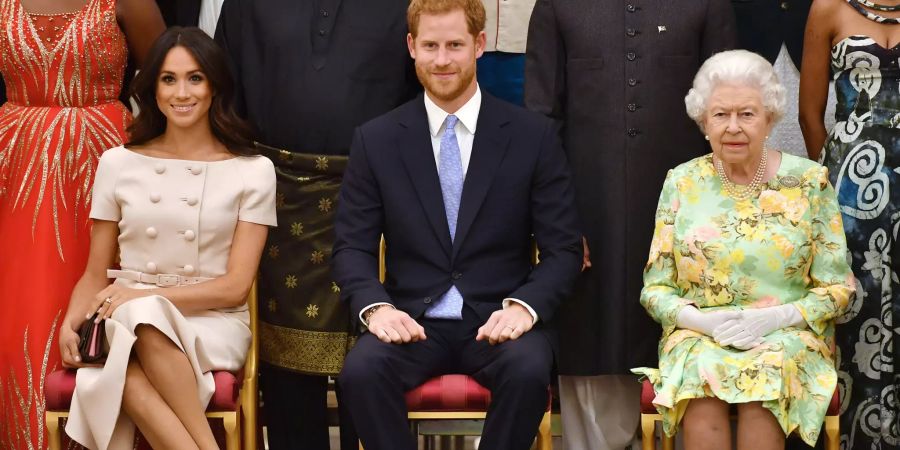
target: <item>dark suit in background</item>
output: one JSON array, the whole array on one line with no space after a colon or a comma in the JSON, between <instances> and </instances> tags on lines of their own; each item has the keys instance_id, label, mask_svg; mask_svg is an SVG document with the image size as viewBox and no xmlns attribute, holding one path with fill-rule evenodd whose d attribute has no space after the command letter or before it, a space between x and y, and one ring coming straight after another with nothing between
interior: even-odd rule
<instances>
[{"instance_id":1,"label":"dark suit in background","mask_svg":"<svg viewBox=\"0 0 900 450\"><path fill-rule=\"evenodd\" d=\"M560 332L559 372L566 445L571 449L588 448L595 450L624 447L637 427L639 386L630 374L631 367L656 366L660 328L639 305L643 269L648 257L659 192L668 169L710 151L696 125L687 116L683 100L700 65L714 53L736 46L734 15L729 0L538 0L531 18L526 56L525 106L560 121L564 145L573 173L578 209L593 265L578 280L574 297L560 308L558 321ZM581 407L593 402L590 412Z\"/></svg>"},{"instance_id":2,"label":"dark suit in background","mask_svg":"<svg viewBox=\"0 0 900 450\"><path fill-rule=\"evenodd\" d=\"M805 26L811 5L812 0L731 0L735 12L739 47L759 54L766 58L770 63L774 64L781 48L783 42L786 46L792 60L798 69L801 64Z\"/></svg>"},{"instance_id":3,"label":"dark suit in background","mask_svg":"<svg viewBox=\"0 0 900 450\"><path fill-rule=\"evenodd\" d=\"M201 0L156 0L167 26L197 26L201 7Z\"/></svg>"},{"instance_id":4,"label":"dark suit in background","mask_svg":"<svg viewBox=\"0 0 900 450\"><path fill-rule=\"evenodd\" d=\"M258 131L257 140L266 146L261 151L275 162L278 186L277 209L280 227L271 231L259 269L261 381L270 446L273 450L325 450L329 448L326 417L327 376L338 374L354 338L347 307L340 302L329 265L333 236L333 215L354 127L392 109L413 97L419 88L405 44L407 0L226 0L222 7L215 39L227 50L233 60L242 110ZM347 416L341 415L342 449L358 448Z\"/></svg>"},{"instance_id":5,"label":"dark suit in background","mask_svg":"<svg viewBox=\"0 0 900 450\"><path fill-rule=\"evenodd\" d=\"M568 168L552 123L543 118L483 93L469 166L463 187L455 238L451 240L422 96L361 127L356 133L337 214L333 267L343 298L355 318L364 307L376 302L389 302L418 321L426 329L427 340L404 344L387 344L366 332L348 356L339 380L363 442L369 450L416 449L408 430L404 392L443 372L469 374L492 391L492 402L480 447L487 449L528 449L546 405L552 358L552 336L545 324L551 321L559 304L568 294L581 264L581 247ZM517 339L492 346L475 338L477 331L509 296L530 304L540 319L533 329ZM452 285L456 285L464 300L462 320L424 319L423 312ZM385 235L387 277L383 286L378 279L378 247L381 234ZM532 268L531 257L532 234L540 250L541 262Z\"/></svg>"}]
</instances>

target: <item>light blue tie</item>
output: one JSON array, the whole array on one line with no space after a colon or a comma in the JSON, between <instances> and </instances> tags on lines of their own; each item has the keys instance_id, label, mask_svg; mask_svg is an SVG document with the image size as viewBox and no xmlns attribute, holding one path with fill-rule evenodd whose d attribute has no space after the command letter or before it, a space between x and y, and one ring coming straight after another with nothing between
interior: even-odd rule
<instances>
[{"instance_id":1,"label":"light blue tie","mask_svg":"<svg viewBox=\"0 0 900 450\"><path fill-rule=\"evenodd\" d=\"M454 130L458 119L455 115L448 115L445 122L446 126L441 138L439 158L439 177L447 221L452 242L455 237L458 216L464 179L460 151ZM425 317L441 319L462 319L463 297L455 286L451 285L450 289L439 298L425 313Z\"/></svg>"}]
</instances>

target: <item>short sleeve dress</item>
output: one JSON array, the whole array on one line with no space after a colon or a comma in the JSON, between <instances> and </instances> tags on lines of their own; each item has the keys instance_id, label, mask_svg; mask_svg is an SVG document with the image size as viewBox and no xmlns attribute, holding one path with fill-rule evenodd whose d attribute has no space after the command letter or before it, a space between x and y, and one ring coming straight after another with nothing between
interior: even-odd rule
<instances>
[{"instance_id":1,"label":"short sleeve dress","mask_svg":"<svg viewBox=\"0 0 900 450\"><path fill-rule=\"evenodd\" d=\"M138 281L150 275L179 275L183 279L204 280L225 274L234 231L239 220L275 227L275 174L272 162L263 156L240 157L212 162L153 158L118 147L106 151L100 159L93 191L91 219L118 222L121 275L114 283L137 289L151 289L158 285ZM243 365L250 342L249 315L246 305L185 316L164 297L153 295L132 300L120 306L105 324L110 356L102 368L78 369L75 390L66 431L74 440L91 449L133 449L134 424L121 410L126 368L135 338L134 329L140 324L149 324L163 332L185 352L194 370L202 405L207 405L214 391L213 370L237 370Z\"/></svg>"},{"instance_id":2,"label":"short sleeve dress","mask_svg":"<svg viewBox=\"0 0 900 450\"><path fill-rule=\"evenodd\" d=\"M846 310L855 285L846 257L847 249L837 201L825 168L806 159L783 153L777 176L762 187L759 197L737 202L725 193L709 154L683 164L669 172L660 197L650 254L645 270L641 302L652 317L664 327L659 347L659 369L638 368L634 372L648 376L657 394L653 402L662 416L666 433L673 435L691 398L716 397L732 404L759 401L774 414L786 435L796 431L804 441L814 446L837 381L833 358L834 319ZM746 351L720 346L711 338L691 330L676 328L676 317L681 308L692 303L702 311L760 308L784 304L796 305L809 327L780 329L766 336L763 344Z\"/></svg>"}]
</instances>

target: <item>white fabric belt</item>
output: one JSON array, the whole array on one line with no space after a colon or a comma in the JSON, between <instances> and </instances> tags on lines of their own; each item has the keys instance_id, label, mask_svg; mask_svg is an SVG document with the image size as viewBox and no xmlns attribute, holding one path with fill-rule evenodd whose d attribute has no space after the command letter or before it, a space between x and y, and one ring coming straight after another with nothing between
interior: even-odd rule
<instances>
[{"instance_id":1,"label":"white fabric belt","mask_svg":"<svg viewBox=\"0 0 900 450\"><path fill-rule=\"evenodd\" d=\"M110 270L106 272L108 278L119 278L131 280L147 284L154 284L160 287L171 287L175 286L192 285L214 279L207 277L187 277L175 274L150 274L141 272L126 270Z\"/></svg>"}]
</instances>

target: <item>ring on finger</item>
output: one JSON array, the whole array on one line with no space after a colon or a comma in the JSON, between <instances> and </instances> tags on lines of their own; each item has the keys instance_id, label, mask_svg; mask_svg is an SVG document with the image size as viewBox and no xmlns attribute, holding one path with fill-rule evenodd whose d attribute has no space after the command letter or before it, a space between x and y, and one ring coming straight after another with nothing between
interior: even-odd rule
<instances>
[{"instance_id":1,"label":"ring on finger","mask_svg":"<svg viewBox=\"0 0 900 450\"><path fill-rule=\"evenodd\" d=\"M107 297L104 301L105 304L111 304L112 302L112 301L111 297Z\"/></svg>"}]
</instances>

